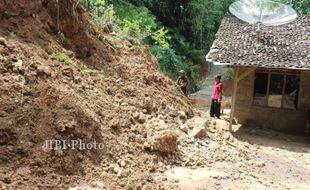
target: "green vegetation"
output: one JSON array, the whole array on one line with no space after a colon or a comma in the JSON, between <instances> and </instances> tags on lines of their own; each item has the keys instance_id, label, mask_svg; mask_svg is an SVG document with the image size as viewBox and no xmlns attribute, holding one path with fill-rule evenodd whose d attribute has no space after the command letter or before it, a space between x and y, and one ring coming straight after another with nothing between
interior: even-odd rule
<instances>
[{"instance_id":1,"label":"green vegetation","mask_svg":"<svg viewBox=\"0 0 310 190\"><path fill-rule=\"evenodd\" d=\"M57 40L61 43L64 44L68 41L67 40L65 36L62 32L58 32L56 36Z\"/></svg>"},{"instance_id":2,"label":"green vegetation","mask_svg":"<svg viewBox=\"0 0 310 190\"><path fill-rule=\"evenodd\" d=\"M308 0L296 0L294 4L294 7L299 13L307 15L310 15L310 1Z\"/></svg>"},{"instance_id":3,"label":"green vegetation","mask_svg":"<svg viewBox=\"0 0 310 190\"><path fill-rule=\"evenodd\" d=\"M15 38L17 37L17 33L15 32L11 32L9 33L10 37Z\"/></svg>"},{"instance_id":4,"label":"green vegetation","mask_svg":"<svg viewBox=\"0 0 310 190\"><path fill-rule=\"evenodd\" d=\"M0 61L3 61L5 59L3 55L0 53Z\"/></svg>"},{"instance_id":5,"label":"green vegetation","mask_svg":"<svg viewBox=\"0 0 310 190\"><path fill-rule=\"evenodd\" d=\"M279 2L284 3L289 3L293 5L293 7L299 14L310 15L310 1L308 0L278 0Z\"/></svg>"},{"instance_id":6,"label":"green vegetation","mask_svg":"<svg viewBox=\"0 0 310 190\"><path fill-rule=\"evenodd\" d=\"M72 58L69 56L64 52L60 50L54 50L54 52L52 56L55 59L63 63L68 66L78 68L83 75L86 76L90 76L92 72L92 70L88 68L88 67L83 64L80 64L79 61L74 58Z\"/></svg>"},{"instance_id":7,"label":"green vegetation","mask_svg":"<svg viewBox=\"0 0 310 190\"><path fill-rule=\"evenodd\" d=\"M83 69L81 70L83 71L81 71L83 75L88 76L92 73L92 70L86 67Z\"/></svg>"},{"instance_id":8,"label":"green vegetation","mask_svg":"<svg viewBox=\"0 0 310 190\"><path fill-rule=\"evenodd\" d=\"M120 39L129 40L133 45L148 44L151 52L159 59L160 71L174 79L177 77L178 70L182 69L186 71L191 81L190 88L192 92L198 89L198 71L200 64L209 50L215 38L215 35L222 19L233 0L80 0L81 4L87 9L93 13L93 18L89 21L93 24L101 27L110 26L113 28L113 35ZM292 0L295 9L300 13L309 14L309 0Z\"/></svg>"},{"instance_id":9,"label":"green vegetation","mask_svg":"<svg viewBox=\"0 0 310 190\"><path fill-rule=\"evenodd\" d=\"M69 56L62 52L57 51L57 52L54 53L53 56L55 59L61 62L62 62L67 65L72 67L76 67L77 66L77 62L73 59L69 57Z\"/></svg>"}]
</instances>

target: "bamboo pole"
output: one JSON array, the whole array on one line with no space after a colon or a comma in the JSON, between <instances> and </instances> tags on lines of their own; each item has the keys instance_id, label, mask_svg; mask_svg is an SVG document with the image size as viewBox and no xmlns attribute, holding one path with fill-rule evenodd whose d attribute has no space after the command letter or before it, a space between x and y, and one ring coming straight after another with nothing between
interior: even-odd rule
<instances>
[{"instance_id":1,"label":"bamboo pole","mask_svg":"<svg viewBox=\"0 0 310 190\"><path fill-rule=\"evenodd\" d=\"M237 89L238 83L239 67L237 66L236 65L235 70L234 79L233 88L232 103L230 115L230 118L229 131L232 132L232 125L233 119L235 108L236 101Z\"/></svg>"}]
</instances>

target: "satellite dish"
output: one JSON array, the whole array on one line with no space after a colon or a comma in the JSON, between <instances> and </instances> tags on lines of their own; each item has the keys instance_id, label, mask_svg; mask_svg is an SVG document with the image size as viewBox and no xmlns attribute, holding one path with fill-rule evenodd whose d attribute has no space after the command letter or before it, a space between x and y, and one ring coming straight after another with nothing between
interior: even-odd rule
<instances>
[{"instance_id":1,"label":"satellite dish","mask_svg":"<svg viewBox=\"0 0 310 190\"><path fill-rule=\"evenodd\" d=\"M285 24L293 21L297 18L297 14L295 10L291 6L269 0L240 0L230 4L229 11L238 18L242 20L251 24L257 24L258 30L259 32L260 28L260 24L267 26L273 26Z\"/></svg>"}]
</instances>

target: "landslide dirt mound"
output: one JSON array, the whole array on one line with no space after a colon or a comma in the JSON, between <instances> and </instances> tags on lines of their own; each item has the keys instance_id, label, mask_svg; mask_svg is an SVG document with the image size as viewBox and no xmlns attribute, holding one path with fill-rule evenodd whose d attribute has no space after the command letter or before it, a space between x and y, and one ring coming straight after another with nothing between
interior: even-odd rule
<instances>
[{"instance_id":1,"label":"landslide dirt mound","mask_svg":"<svg viewBox=\"0 0 310 190\"><path fill-rule=\"evenodd\" d=\"M63 189L77 185L86 186L90 184L93 188L126 189L140 189L146 184L152 184L153 188L161 189L160 184L155 185L150 173L158 162L173 162L169 155L149 151L144 149L144 144L147 139L147 131L146 126L149 119L158 118L173 130L195 114L187 104L186 99L170 79L158 73L156 61L146 47L136 47L127 42L109 41L104 38L98 38L102 33L88 25L85 19L87 15L74 1L60 0L58 6L56 1L23 0L5 1L0 2L0 146L0 188L5 189ZM46 140L77 140L82 139L85 143L97 142L106 144L102 151L97 149L83 150L76 149L54 150L42 148Z\"/></svg>"}]
</instances>

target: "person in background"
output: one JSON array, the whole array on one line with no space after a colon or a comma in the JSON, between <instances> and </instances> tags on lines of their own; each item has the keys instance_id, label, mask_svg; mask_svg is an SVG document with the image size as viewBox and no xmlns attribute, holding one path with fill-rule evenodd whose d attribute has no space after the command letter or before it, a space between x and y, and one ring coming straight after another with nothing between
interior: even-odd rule
<instances>
[{"instance_id":1,"label":"person in background","mask_svg":"<svg viewBox=\"0 0 310 190\"><path fill-rule=\"evenodd\" d=\"M180 70L178 74L179 74L179 75L176 82L177 82L177 84L180 88L185 96L187 96L187 90L189 85L189 81L186 75L186 72L184 70Z\"/></svg>"},{"instance_id":2,"label":"person in background","mask_svg":"<svg viewBox=\"0 0 310 190\"><path fill-rule=\"evenodd\" d=\"M210 116L220 118L220 112L222 97L222 93L223 85L221 81L221 75L216 75L214 79L215 79L215 84L214 82L213 90L211 98Z\"/></svg>"}]
</instances>

